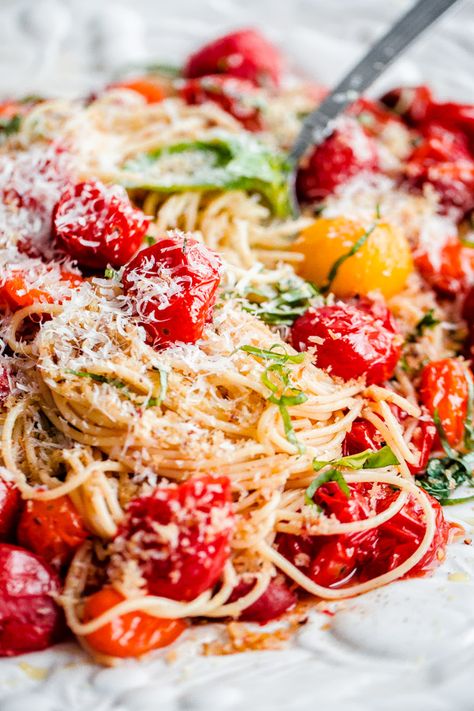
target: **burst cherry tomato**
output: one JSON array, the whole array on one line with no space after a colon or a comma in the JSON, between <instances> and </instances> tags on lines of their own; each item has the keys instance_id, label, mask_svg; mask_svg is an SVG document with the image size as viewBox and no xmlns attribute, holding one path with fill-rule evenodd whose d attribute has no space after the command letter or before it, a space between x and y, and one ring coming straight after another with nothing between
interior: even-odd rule
<instances>
[{"instance_id":1,"label":"burst cherry tomato","mask_svg":"<svg viewBox=\"0 0 474 711\"><path fill-rule=\"evenodd\" d=\"M0 478L0 541L7 541L11 539L20 511L21 503L21 495L18 489L13 483Z\"/></svg>"},{"instance_id":2,"label":"burst cherry tomato","mask_svg":"<svg viewBox=\"0 0 474 711\"><path fill-rule=\"evenodd\" d=\"M159 240L155 245L141 251L126 267L122 280L124 290L132 299L135 310L148 334L149 340L154 346L165 346L178 341L193 343L201 337L206 322L210 317L215 300L220 278L221 262L219 257L205 246L193 239L177 233Z\"/></svg>"},{"instance_id":3,"label":"burst cherry tomato","mask_svg":"<svg viewBox=\"0 0 474 711\"><path fill-rule=\"evenodd\" d=\"M432 362L425 366L421 375L420 398L432 416L437 411L448 442L453 447L457 446L462 440L464 434L469 392L468 387L468 378L472 378L467 367L462 361L452 358Z\"/></svg>"},{"instance_id":4,"label":"burst cherry tomato","mask_svg":"<svg viewBox=\"0 0 474 711\"><path fill-rule=\"evenodd\" d=\"M417 426L414 431L412 436L411 443L414 449L419 453L418 462L412 465L410 463L408 466L412 474L416 475L425 471L432 450L436 439L436 427L431 419L420 419Z\"/></svg>"},{"instance_id":5,"label":"burst cherry tomato","mask_svg":"<svg viewBox=\"0 0 474 711\"><path fill-rule=\"evenodd\" d=\"M389 111L381 104L370 100L364 97L360 97L350 108L348 113L356 117L364 130L370 136L380 136L387 126L395 124L403 125L400 119L394 113Z\"/></svg>"},{"instance_id":6,"label":"burst cherry tomato","mask_svg":"<svg viewBox=\"0 0 474 711\"><path fill-rule=\"evenodd\" d=\"M36 303L53 303L58 302L58 296L53 287L35 288L28 287L28 275L22 270L18 270L6 275L4 279L0 279L0 310L10 309L12 311L16 311L27 306L31 306ZM62 285L73 289L80 285L83 281L82 277L73 273L62 271L60 274L60 281Z\"/></svg>"},{"instance_id":7,"label":"burst cherry tomato","mask_svg":"<svg viewBox=\"0 0 474 711\"><path fill-rule=\"evenodd\" d=\"M118 616L111 622L86 636L87 643L97 652L110 656L124 658L141 656L155 649L168 646L186 629L185 621L179 620L157 618L143 612L137 611ZM111 587L105 587L87 599L84 611L84 620L89 621L96 618L124 600L124 597Z\"/></svg>"},{"instance_id":8,"label":"burst cherry tomato","mask_svg":"<svg viewBox=\"0 0 474 711\"><path fill-rule=\"evenodd\" d=\"M20 517L17 533L19 543L26 548L40 555L48 562L56 567L60 567L68 563L76 550L89 535L82 518L68 496L63 496L49 501L35 500L27 501Z\"/></svg>"},{"instance_id":9,"label":"burst cherry tomato","mask_svg":"<svg viewBox=\"0 0 474 711\"><path fill-rule=\"evenodd\" d=\"M387 328L381 320L353 305L339 303L334 305L309 310L294 322L291 332L291 343L298 350L310 350L314 352L316 365L332 375L348 380L365 376L367 384L380 383L390 379L400 356L400 338L394 329Z\"/></svg>"},{"instance_id":10,"label":"burst cherry tomato","mask_svg":"<svg viewBox=\"0 0 474 711\"><path fill-rule=\"evenodd\" d=\"M239 619L240 620L265 624L271 620L276 619L296 605L297 598L294 592L290 590L283 580L274 578L260 597L240 614ZM229 602L237 600L250 592L254 584L252 581L240 581L232 593Z\"/></svg>"},{"instance_id":11,"label":"burst cherry tomato","mask_svg":"<svg viewBox=\"0 0 474 711\"><path fill-rule=\"evenodd\" d=\"M297 192L300 199L306 201L320 200L334 192L337 188L362 171L376 171L378 167L378 157L377 148L374 140L367 135L359 124L353 120L348 120L330 136L313 150L306 162L299 170L297 176Z\"/></svg>"},{"instance_id":12,"label":"burst cherry tomato","mask_svg":"<svg viewBox=\"0 0 474 711\"><path fill-rule=\"evenodd\" d=\"M223 36L204 46L189 57L184 69L184 75L189 78L193 78L216 74L226 74L249 80L257 84L275 86L279 85L283 63L280 53L271 43L258 32L254 30L242 30Z\"/></svg>"},{"instance_id":13,"label":"burst cherry tomato","mask_svg":"<svg viewBox=\"0 0 474 711\"><path fill-rule=\"evenodd\" d=\"M258 131L262 129L262 123L258 104L259 92L252 82L235 77L222 75L212 75L193 79L188 79L181 90L181 97L189 104L200 104L211 101L217 104L228 113L238 120L248 131Z\"/></svg>"},{"instance_id":14,"label":"burst cherry tomato","mask_svg":"<svg viewBox=\"0 0 474 711\"><path fill-rule=\"evenodd\" d=\"M379 449L383 446L383 439L372 423L361 419L356 419L353 423L351 428L347 433L343 442L343 456L357 454L368 449L375 451Z\"/></svg>"},{"instance_id":15,"label":"burst cherry tomato","mask_svg":"<svg viewBox=\"0 0 474 711\"><path fill-rule=\"evenodd\" d=\"M426 86L421 85L417 87L400 87L392 89L382 96L381 102L406 121L409 125L416 125L426 120L433 101L431 90Z\"/></svg>"},{"instance_id":16,"label":"burst cherry tomato","mask_svg":"<svg viewBox=\"0 0 474 711\"><path fill-rule=\"evenodd\" d=\"M415 264L421 275L433 289L442 295L454 297L466 290L474 281L474 249L464 246L456 237L450 237L442 246L432 245L428 248L420 250L415 254Z\"/></svg>"},{"instance_id":17,"label":"burst cherry tomato","mask_svg":"<svg viewBox=\"0 0 474 711\"><path fill-rule=\"evenodd\" d=\"M41 650L48 647L60 639L62 628L62 617L61 612L55 601L55 597L60 593L60 581L52 569L36 555L12 545L0 544L0 656L12 656Z\"/></svg>"},{"instance_id":18,"label":"burst cherry tomato","mask_svg":"<svg viewBox=\"0 0 474 711\"><path fill-rule=\"evenodd\" d=\"M109 188L96 180L77 184L72 188L65 191L54 209L53 218L54 233L59 244L67 253L82 265L94 269L103 269L109 264L119 268L131 259L140 246L150 220L139 210L133 208L124 192L119 187Z\"/></svg>"},{"instance_id":19,"label":"burst cherry tomato","mask_svg":"<svg viewBox=\"0 0 474 711\"><path fill-rule=\"evenodd\" d=\"M230 482L226 477L213 478L207 475L193 478L178 486L158 487L152 495L138 498L130 503L125 521L118 535L117 548L126 557L129 552L138 561L150 593L178 600L190 601L210 588L218 581L230 552L229 541L233 526L231 507Z\"/></svg>"},{"instance_id":20,"label":"burst cherry tomato","mask_svg":"<svg viewBox=\"0 0 474 711\"><path fill-rule=\"evenodd\" d=\"M158 103L167 97L162 85L159 82L148 77L140 77L111 84L109 88L127 89L135 92L141 95L145 99L148 104Z\"/></svg>"}]
</instances>

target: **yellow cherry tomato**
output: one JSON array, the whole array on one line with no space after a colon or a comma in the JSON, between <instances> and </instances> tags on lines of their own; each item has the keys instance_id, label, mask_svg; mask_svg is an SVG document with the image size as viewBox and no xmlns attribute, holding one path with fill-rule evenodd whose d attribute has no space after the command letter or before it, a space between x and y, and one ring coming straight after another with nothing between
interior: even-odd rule
<instances>
[{"instance_id":1,"label":"yellow cherry tomato","mask_svg":"<svg viewBox=\"0 0 474 711\"><path fill-rule=\"evenodd\" d=\"M366 295L371 291L378 290L387 298L401 291L413 269L413 263L410 247L403 233L388 223L378 222L371 228L343 217L335 218L320 218L302 232L294 244L293 249L303 254L305 258L298 270L301 276L319 287L326 287L330 280L330 289L337 297L346 297L357 294ZM340 259L350 253L351 249L355 250L354 254L346 259ZM364 243L356 249L359 239ZM362 239L367 232L371 232L364 241Z\"/></svg>"}]
</instances>

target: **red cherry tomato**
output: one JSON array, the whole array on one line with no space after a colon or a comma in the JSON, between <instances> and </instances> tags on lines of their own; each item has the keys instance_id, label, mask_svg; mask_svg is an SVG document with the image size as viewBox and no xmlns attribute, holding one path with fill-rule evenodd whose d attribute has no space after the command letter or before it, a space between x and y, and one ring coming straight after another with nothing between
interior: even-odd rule
<instances>
[{"instance_id":1,"label":"red cherry tomato","mask_svg":"<svg viewBox=\"0 0 474 711\"><path fill-rule=\"evenodd\" d=\"M297 600L296 594L288 588L285 582L281 579L274 578L260 597L240 614L239 619L240 620L265 624L271 620L278 618L286 612L295 607ZM237 600L246 595L252 590L254 583L251 581L240 581L229 598L229 603Z\"/></svg>"},{"instance_id":2,"label":"red cherry tomato","mask_svg":"<svg viewBox=\"0 0 474 711\"><path fill-rule=\"evenodd\" d=\"M136 312L148 335L149 341L156 346L165 346L177 341L194 343L201 337L205 324L212 312L220 279L221 261L217 255L201 243L184 235L177 234L160 239L155 245L143 250L128 264L123 273L122 282L125 293L130 296Z\"/></svg>"},{"instance_id":3,"label":"red cherry tomato","mask_svg":"<svg viewBox=\"0 0 474 711\"><path fill-rule=\"evenodd\" d=\"M420 504L415 499L410 499L401 511L379 527L353 534L326 536L292 536L280 535L277 542L280 552L316 582L327 587L338 586L372 579L392 570L410 557L418 548L426 529ZM370 515L373 487L366 484L350 485L351 495L348 499L335 483L329 483L316 491L315 500L324 510L327 515L333 514L342 522L361 520ZM425 494L436 513L436 533L428 551L406 576L410 577L425 574L433 569L442 560L452 527L444 519L442 509L436 500ZM376 493L375 512L379 513L388 507L398 494L387 489Z\"/></svg>"},{"instance_id":4,"label":"red cherry tomato","mask_svg":"<svg viewBox=\"0 0 474 711\"><path fill-rule=\"evenodd\" d=\"M30 288L28 285L28 274L23 270L17 270L5 275L4 278L0 278L0 310L10 309L12 311L16 311L27 306L31 306L36 303L61 303L58 299L58 295L54 293L54 289L49 288ZM73 273L62 271L60 274L60 281L73 289L80 285L83 281L81 276Z\"/></svg>"},{"instance_id":5,"label":"red cherry tomato","mask_svg":"<svg viewBox=\"0 0 474 711\"><path fill-rule=\"evenodd\" d=\"M150 220L139 210L133 208L124 192L119 187L109 188L97 181L81 182L65 191L54 209L53 218L54 233L59 244L68 254L82 265L94 269L104 269L109 263L114 267L120 267L131 259L140 246Z\"/></svg>"},{"instance_id":6,"label":"red cherry tomato","mask_svg":"<svg viewBox=\"0 0 474 711\"><path fill-rule=\"evenodd\" d=\"M260 111L258 104L259 92L251 81L223 75L211 75L194 79L187 80L181 90L181 95L186 104L197 105L210 101L214 102L239 121L248 131L260 131L262 127Z\"/></svg>"},{"instance_id":7,"label":"red cherry tomato","mask_svg":"<svg viewBox=\"0 0 474 711\"><path fill-rule=\"evenodd\" d=\"M364 130L369 136L380 136L388 125L393 124L403 125L400 118L392 112L387 110L383 105L377 102L361 97L348 109L348 114L356 117Z\"/></svg>"},{"instance_id":8,"label":"red cherry tomato","mask_svg":"<svg viewBox=\"0 0 474 711\"><path fill-rule=\"evenodd\" d=\"M353 305L341 303L309 310L294 322L291 332L291 343L298 350L310 350L314 352L316 365L332 375L348 380L365 376L367 384L380 383L390 379L400 356L400 338L396 332L386 327L382 321Z\"/></svg>"},{"instance_id":9,"label":"red cherry tomato","mask_svg":"<svg viewBox=\"0 0 474 711\"><path fill-rule=\"evenodd\" d=\"M376 171L378 167L378 156L376 144L372 138L367 135L359 124L352 120L347 122L313 150L306 163L298 170L297 179L297 192L300 199L306 201L319 200L333 193L337 188L362 171Z\"/></svg>"},{"instance_id":10,"label":"red cherry tomato","mask_svg":"<svg viewBox=\"0 0 474 711\"><path fill-rule=\"evenodd\" d=\"M186 63L184 70L184 77L193 78L216 74L226 74L249 80L256 84L278 86L282 71L283 63L280 53L268 40L255 30L248 29L231 33L212 41L190 56Z\"/></svg>"},{"instance_id":11,"label":"red cherry tomato","mask_svg":"<svg viewBox=\"0 0 474 711\"><path fill-rule=\"evenodd\" d=\"M447 439L450 445L454 447L461 443L464 434L469 392L468 387L468 378L472 377L465 363L453 358L449 358L432 362L425 366L421 374L420 395L422 401L432 416L437 411Z\"/></svg>"},{"instance_id":12,"label":"red cherry tomato","mask_svg":"<svg viewBox=\"0 0 474 711\"><path fill-rule=\"evenodd\" d=\"M60 593L61 586L59 579L51 568L37 556L18 547L6 544L0 544L0 656L12 656L42 650L59 641L63 629L61 612L55 601L55 597Z\"/></svg>"},{"instance_id":13,"label":"red cherry tomato","mask_svg":"<svg viewBox=\"0 0 474 711\"><path fill-rule=\"evenodd\" d=\"M474 152L474 105L469 105L452 102L440 103L436 102L431 105L428 115L428 120L441 124L449 128L461 131L467 136L471 152Z\"/></svg>"},{"instance_id":14,"label":"red cherry tomato","mask_svg":"<svg viewBox=\"0 0 474 711\"><path fill-rule=\"evenodd\" d=\"M117 548L125 557L128 551L139 563L150 593L178 600L190 601L210 588L218 581L230 552L229 541L233 526L231 506L230 481L225 477L214 478L207 475L193 478L177 486L158 487L152 495L134 499L129 505L126 518L117 537Z\"/></svg>"},{"instance_id":15,"label":"red cherry tomato","mask_svg":"<svg viewBox=\"0 0 474 711\"><path fill-rule=\"evenodd\" d=\"M63 496L49 501L35 500L27 501L21 515L17 531L18 541L22 546L40 555L48 562L56 567L60 567L68 563L77 549L89 535L82 518L68 496Z\"/></svg>"},{"instance_id":16,"label":"red cherry tomato","mask_svg":"<svg viewBox=\"0 0 474 711\"><path fill-rule=\"evenodd\" d=\"M415 264L421 275L433 289L442 295L454 297L467 290L474 280L474 249L464 246L456 237L450 237L442 246L433 245L426 249L419 250L415 255Z\"/></svg>"},{"instance_id":17,"label":"red cherry tomato","mask_svg":"<svg viewBox=\"0 0 474 711\"><path fill-rule=\"evenodd\" d=\"M21 503L21 495L18 489L13 483L0 478L0 541L7 541L11 540L18 517L20 513Z\"/></svg>"},{"instance_id":18,"label":"red cherry tomato","mask_svg":"<svg viewBox=\"0 0 474 711\"><path fill-rule=\"evenodd\" d=\"M411 441L412 446L419 454L418 462L413 465L408 465L411 472L414 475L424 472L428 463L430 455L436 439L436 427L431 419L420 419L417 426L414 431Z\"/></svg>"},{"instance_id":19,"label":"red cherry tomato","mask_svg":"<svg viewBox=\"0 0 474 711\"><path fill-rule=\"evenodd\" d=\"M127 89L135 92L141 95L145 99L148 104L158 103L167 97L163 87L159 82L148 77L139 77L133 79L116 82L108 87L111 88Z\"/></svg>"},{"instance_id":20,"label":"red cherry tomato","mask_svg":"<svg viewBox=\"0 0 474 711\"><path fill-rule=\"evenodd\" d=\"M421 85L416 87L398 87L389 91L381 97L381 102L395 113L404 119L410 125L417 125L421 122L426 120L433 101L431 90L426 86Z\"/></svg>"},{"instance_id":21,"label":"red cherry tomato","mask_svg":"<svg viewBox=\"0 0 474 711\"><path fill-rule=\"evenodd\" d=\"M353 423L351 428L347 433L344 439L342 447L343 451L343 456L357 454L368 449L375 451L379 449L383 446L383 439L372 423L361 419L356 419Z\"/></svg>"},{"instance_id":22,"label":"red cherry tomato","mask_svg":"<svg viewBox=\"0 0 474 711\"><path fill-rule=\"evenodd\" d=\"M119 616L112 621L85 637L88 644L99 653L110 656L123 658L132 657L140 657L148 652L171 644L186 628L186 624L183 620L163 619L154 617L143 612L136 611ZM87 599L84 611L84 618L86 622L96 618L124 600L123 596L110 587L105 587Z\"/></svg>"}]
</instances>

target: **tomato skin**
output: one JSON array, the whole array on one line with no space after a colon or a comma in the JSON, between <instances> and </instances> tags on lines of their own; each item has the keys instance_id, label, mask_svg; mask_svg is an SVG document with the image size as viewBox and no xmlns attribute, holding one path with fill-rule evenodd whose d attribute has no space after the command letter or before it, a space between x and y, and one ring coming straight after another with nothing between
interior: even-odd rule
<instances>
[{"instance_id":1,"label":"tomato skin","mask_svg":"<svg viewBox=\"0 0 474 711\"><path fill-rule=\"evenodd\" d=\"M149 496L138 497L130 502L125 520L117 536L118 550L126 550L130 544L131 555L139 560L140 567L150 593L178 600L190 601L213 586L219 579L230 552L229 543L234 524L231 507L230 481L225 477L214 478L208 475L193 478L177 486L159 487ZM164 527L169 526L172 536L167 537L155 529L157 523Z\"/></svg>"},{"instance_id":2,"label":"tomato skin","mask_svg":"<svg viewBox=\"0 0 474 711\"><path fill-rule=\"evenodd\" d=\"M211 100L239 121L248 131L259 131L263 128L257 101L259 93L254 84L249 81L235 77L216 74L187 80L181 90L181 96L188 105L199 105Z\"/></svg>"},{"instance_id":3,"label":"tomato skin","mask_svg":"<svg viewBox=\"0 0 474 711\"><path fill-rule=\"evenodd\" d=\"M436 250L430 249L419 251L415 256L415 264L421 275L435 291L445 296L453 297L467 290L474 280L474 253L472 248L463 246L461 242L455 238L448 238L445 244Z\"/></svg>"},{"instance_id":4,"label":"tomato skin","mask_svg":"<svg viewBox=\"0 0 474 711\"><path fill-rule=\"evenodd\" d=\"M472 377L466 365L461 361L454 358L449 358L431 362L424 367L421 374L420 393L421 400L432 416L437 411L448 442L451 446L456 447L463 440L468 403L468 378Z\"/></svg>"},{"instance_id":5,"label":"tomato skin","mask_svg":"<svg viewBox=\"0 0 474 711\"><path fill-rule=\"evenodd\" d=\"M150 343L157 347L164 347L177 341L193 343L201 337L204 327L212 312L219 283L222 264L220 258L203 244L191 238L177 234L159 240L156 244L141 251L125 268L122 279L124 291L135 300L136 311L147 334ZM146 297L147 287L154 284L162 285L164 305L159 297ZM142 304L140 294L145 295Z\"/></svg>"},{"instance_id":6,"label":"tomato skin","mask_svg":"<svg viewBox=\"0 0 474 711\"><path fill-rule=\"evenodd\" d=\"M296 320L291 331L291 343L298 350L314 349L316 355L315 364L332 375L348 380L365 376L367 384L381 383L389 379L392 375L399 358L401 348L398 335L372 316L353 305L339 303L332 306L326 306L316 309L311 309Z\"/></svg>"},{"instance_id":7,"label":"tomato skin","mask_svg":"<svg viewBox=\"0 0 474 711\"><path fill-rule=\"evenodd\" d=\"M368 99L364 97L360 97L348 110L348 114L356 117L362 124L363 130L370 136L380 136L388 125L396 123L403 126L401 119L392 112L387 110L382 104Z\"/></svg>"},{"instance_id":8,"label":"tomato skin","mask_svg":"<svg viewBox=\"0 0 474 711\"><path fill-rule=\"evenodd\" d=\"M378 156L376 144L355 121L347 121L342 128L335 130L332 134L313 150L306 162L298 169L296 187L299 199L303 201L310 201L320 200L335 192L337 188L362 171L368 171L372 172L378 170Z\"/></svg>"},{"instance_id":9,"label":"tomato skin","mask_svg":"<svg viewBox=\"0 0 474 711\"><path fill-rule=\"evenodd\" d=\"M142 612L137 611L122 615L85 637L88 644L97 652L110 656L123 658L134 657L139 657L153 650L167 646L173 642L186 628L186 622L179 620L157 618ZM123 601L124 597L111 587L106 587L92 595L87 599L84 610L84 621L90 621Z\"/></svg>"},{"instance_id":10,"label":"tomato skin","mask_svg":"<svg viewBox=\"0 0 474 711\"><path fill-rule=\"evenodd\" d=\"M372 423L366 420L360 419L356 419L352 424L351 428L347 433L344 439L342 447L343 451L343 456L357 454L368 449L375 451L381 448L383 444L383 439Z\"/></svg>"},{"instance_id":11,"label":"tomato skin","mask_svg":"<svg viewBox=\"0 0 474 711\"><path fill-rule=\"evenodd\" d=\"M247 29L234 32L221 37L205 45L189 57L184 68L184 77L193 78L216 74L223 74L235 76L251 81L256 84L279 86L283 65L282 58L278 50L262 35L257 30Z\"/></svg>"},{"instance_id":12,"label":"tomato skin","mask_svg":"<svg viewBox=\"0 0 474 711\"><path fill-rule=\"evenodd\" d=\"M0 655L9 657L44 649L59 641L63 631L63 620L61 611L54 600L54 596L60 594L61 586L59 579L53 570L39 557L16 546L3 543L0 546Z\"/></svg>"},{"instance_id":13,"label":"tomato skin","mask_svg":"<svg viewBox=\"0 0 474 711\"><path fill-rule=\"evenodd\" d=\"M243 621L256 622L263 625L274 619L278 618L286 612L295 607L297 600L296 594L288 588L283 579L273 578L266 589L260 597L240 614L238 619ZM250 592L254 584L252 581L245 581L241 580L233 591L228 601L232 603Z\"/></svg>"},{"instance_id":14,"label":"tomato skin","mask_svg":"<svg viewBox=\"0 0 474 711\"><path fill-rule=\"evenodd\" d=\"M431 419L420 419L412 437L411 442L413 446L419 453L419 458L417 463L408 465L410 472L414 475L424 472L428 463L430 455L435 443L437 432L436 427Z\"/></svg>"},{"instance_id":15,"label":"tomato skin","mask_svg":"<svg viewBox=\"0 0 474 711\"><path fill-rule=\"evenodd\" d=\"M11 482L4 479L0 478L0 541L11 541L21 507L21 494L17 487Z\"/></svg>"},{"instance_id":16,"label":"tomato skin","mask_svg":"<svg viewBox=\"0 0 474 711\"><path fill-rule=\"evenodd\" d=\"M135 92L141 95L145 99L146 103L151 104L158 103L162 101L166 98L166 94L159 82L148 77L139 77L114 83L107 88L127 89Z\"/></svg>"},{"instance_id":17,"label":"tomato skin","mask_svg":"<svg viewBox=\"0 0 474 711\"><path fill-rule=\"evenodd\" d=\"M280 533L277 543L280 552L318 584L328 587L340 587L350 583L367 581L391 571L410 557L419 546L426 530L421 506L416 499L410 498L401 511L379 527L358 533L328 536L289 536ZM369 500L372 487L366 484L350 484L351 496L347 499L336 484L330 483L316 491L315 500L325 511L327 515L333 514L342 522L356 521L371 516ZM428 551L422 558L404 577L411 577L426 574L434 569L441 561L450 536L451 526L445 521L442 509L438 502L427 494L425 494L435 512L436 532ZM388 507L399 494L387 488L385 492L379 493L375 504L375 513L380 513Z\"/></svg>"},{"instance_id":18,"label":"tomato skin","mask_svg":"<svg viewBox=\"0 0 474 711\"><path fill-rule=\"evenodd\" d=\"M401 117L410 125L417 125L426 119L433 103L433 97L431 91L428 86L421 85L416 87L401 87L393 88L381 97L381 102L395 113Z\"/></svg>"},{"instance_id":19,"label":"tomato skin","mask_svg":"<svg viewBox=\"0 0 474 711\"><path fill-rule=\"evenodd\" d=\"M125 193L117 188L108 188L98 181L88 181L77 184L63 193L53 211L53 225L55 237L58 243L70 256L78 261L80 265L94 269L103 269L110 263L115 269L124 265L131 259L141 245L150 219L139 210L132 207Z\"/></svg>"},{"instance_id":20,"label":"tomato skin","mask_svg":"<svg viewBox=\"0 0 474 711\"><path fill-rule=\"evenodd\" d=\"M9 309L14 312L22 308L33 305L36 303L61 303L55 295L43 289L32 288L28 288L24 271L18 270L6 275L4 279L0 281L0 310L5 310ZM83 280L81 276L63 270L60 274L60 280L68 284L73 289L80 285Z\"/></svg>"},{"instance_id":21,"label":"tomato skin","mask_svg":"<svg viewBox=\"0 0 474 711\"><path fill-rule=\"evenodd\" d=\"M89 535L82 518L68 496L63 496L52 500L30 500L26 502L20 517L17 532L18 541L21 545L39 555L54 567L60 568L69 562L77 549Z\"/></svg>"}]
</instances>

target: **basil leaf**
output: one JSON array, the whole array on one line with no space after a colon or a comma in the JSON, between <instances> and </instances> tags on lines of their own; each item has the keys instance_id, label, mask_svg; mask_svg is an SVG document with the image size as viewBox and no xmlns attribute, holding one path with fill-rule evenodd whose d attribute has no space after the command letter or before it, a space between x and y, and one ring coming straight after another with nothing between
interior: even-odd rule
<instances>
[{"instance_id":1,"label":"basil leaf","mask_svg":"<svg viewBox=\"0 0 474 711\"><path fill-rule=\"evenodd\" d=\"M444 505L453 503L456 499L451 499L450 496L454 490L463 484L472 484L472 475L471 473L474 462L468 467L462 460L454 460L447 457L430 459L425 474L421 477L417 477L417 484L437 500Z\"/></svg>"},{"instance_id":2,"label":"basil leaf","mask_svg":"<svg viewBox=\"0 0 474 711\"><path fill-rule=\"evenodd\" d=\"M434 317L434 309L429 309L424 315L417 323L413 332L409 334L406 340L409 344L415 342L418 338L422 336L426 330L432 328L441 322L438 319Z\"/></svg>"},{"instance_id":3,"label":"basil leaf","mask_svg":"<svg viewBox=\"0 0 474 711\"><path fill-rule=\"evenodd\" d=\"M348 251L348 252L340 256L334 263L329 271L326 285L321 289L324 294L330 290L332 283L335 279L340 268L345 261L357 253L363 246L377 226L376 222L356 241Z\"/></svg>"},{"instance_id":4,"label":"basil leaf","mask_svg":"<svg viewBox=\"0 0 474 711\"><path fill-rule=\"evenodd\" d=\"M328 462L313 460L313 468L316 472L328 465L335 467L340 467L354 469L382 468L391 465L399 464L398 460L390 447L386 445L379 450L375 451L368 449L360 453L353 455L349 455L338 459L332 460Z\"/></svg>"},{"instance_id":5,"label":"basil leaf","mask_svg":"<svg viewBox=\"0 0 474 711\"><path fill-rule=\"evenodd\" d=\"M19 114L13 116L8 118L4 117L0 117L0 132L7 136L11 135L20 131L22 118Z\"/></svg>"},{"instance_id":6,"label":"basil leaf","mask_svg":"<svg viewBox=\"0 0 474 711\"><path fill-rule=\"evenodd\" d=\"M279 353L275 350L267 350L248 345L240 346L240 350L263 359L264 360L272 360L282 364L287 363L298 364L303 362L304 358L304 354L302 353L291 355L285 352ZM284 349L284 347L276 343L274 347L280 347Z\"/></svg>"},{"instance_id":7,"label":"basil leaf","mask_svg":"<svg viewBox=\"0 0 474 711\"><path fill-rule=\"evenodd\" d=\"M287 178L290 170L290 165L285 154L272 150L252 135L234 135L221 132L205 141L183 142L138 155L124 164L123 169L124 176L129 172L129 178L125 177L121 183L127 188L137 188L169 193L193 190L242 190L259 193L265 198L276 217L286 217L292 212Z\"/></svg>"},{"instance_id":8,"label":"basil leaf","mask_svg":"<svg viewBox=\"0 0 474 711\"><path fill-rule=\"evenodd\" d=\"M312 506L316 504L313 500L314 495L321 486L332 481L336 482L343 493L348 498L350 498L350 490L348 485L341 472L336 469L329 469L328 471L324 472L314 479L305 491L305 504Z\"/></svg>"}]
</instances>

